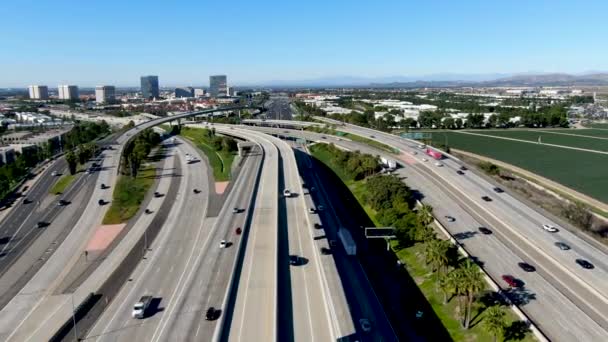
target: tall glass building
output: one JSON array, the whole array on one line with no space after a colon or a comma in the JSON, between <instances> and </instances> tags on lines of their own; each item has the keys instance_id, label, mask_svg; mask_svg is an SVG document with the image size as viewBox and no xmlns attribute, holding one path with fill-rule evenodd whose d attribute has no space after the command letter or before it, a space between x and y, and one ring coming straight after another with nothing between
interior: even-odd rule
<instances>
[{"instance_id":1,"label":"tall glass building","mask_svg":"<svg viewBox=\"0 0 608 342\"><path fill-rule=\"evenodd\" d=\"M143 98L148 99L155 98L159 98L159 87L158 76L141 76L141 90Z\"/></svg>"},{"instance_id":2,"label":"tall glass building","mask_svg":"<svg viewBox=\"0 0 608 342\"><path fill-rule=\"evenodd\" d=\"M219 97L226 96L228 95L227 76L225 75L216 75L214 76L210 76L210 85L209 92L210 96L215 97Z\"/></svg>"}]
</instances>

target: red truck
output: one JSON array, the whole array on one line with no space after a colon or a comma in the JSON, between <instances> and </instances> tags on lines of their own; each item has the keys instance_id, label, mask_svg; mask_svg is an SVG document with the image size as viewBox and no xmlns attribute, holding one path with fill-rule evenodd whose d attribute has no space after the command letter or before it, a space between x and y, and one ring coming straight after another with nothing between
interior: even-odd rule
<instances>
[{"instance_id":1,"label":"red truck","mask_svg":"<svg viewBox=\"0 0 608 342\"><path fill-rule=\"evenodd\" d=\"M437 151L430 148L427 148L426 153L427 154L433 158L437 160L439 160L443 158L443 157L442 153Z\"/></svg>"}]
</instances>

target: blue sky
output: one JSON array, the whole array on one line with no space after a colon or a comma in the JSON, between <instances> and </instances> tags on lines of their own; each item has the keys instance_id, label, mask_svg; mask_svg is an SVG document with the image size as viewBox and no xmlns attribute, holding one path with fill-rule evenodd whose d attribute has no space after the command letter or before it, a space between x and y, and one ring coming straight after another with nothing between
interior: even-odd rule
<instances>
[{"instance_id":1,"label":"blue sky","mask_svg":"<svg viewBox=\"0 0 608 342\"><path fill-rule=\"evenodd\" d=\"M226 73L232 85L262 83L274 80L300 80L339 76L378 77L389 76L417 76L442 73L471 74L537 72L577 72L608 70L608 25L606 21L608 1L535 1L488 1L448 0L442 1L384 0L232 1L183 0L179 1L133 0L75 1L53 0L4 1L0 7L0 86L26 86L33 83L53 85L64 83L92 86L98 84L137 85L141 74L158 74L162 86L185 85L207 85L209 74Z\"/></svg>"}]
</instances>

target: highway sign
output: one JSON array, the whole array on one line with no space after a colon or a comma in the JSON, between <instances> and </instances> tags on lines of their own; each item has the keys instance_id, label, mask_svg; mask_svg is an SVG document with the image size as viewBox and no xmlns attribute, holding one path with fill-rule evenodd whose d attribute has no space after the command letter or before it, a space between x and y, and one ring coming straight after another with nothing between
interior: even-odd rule
<instances>
[{"instance_id":1,"label":"highway sign","mask_svg":"<svg viewBox=\"0 0 608 342\"><path fill-rule=\"evenodd\" d=\"M395 228L391 227L366 227L365 230L365 234L366 238L394 238L395 236L394 234Z\"/></svg>"},{"instance_id":2,"label":"highway sign","mask_svg":"<svg viewBox=\"0 0 608 342\"><path fill-rule=\"evenodd\" d=\"M403 138L415 140L431 140L432 138L432 133L426 132L413 132L411 133L402 133L399 135Z\"/></svg>"}]
</instances>

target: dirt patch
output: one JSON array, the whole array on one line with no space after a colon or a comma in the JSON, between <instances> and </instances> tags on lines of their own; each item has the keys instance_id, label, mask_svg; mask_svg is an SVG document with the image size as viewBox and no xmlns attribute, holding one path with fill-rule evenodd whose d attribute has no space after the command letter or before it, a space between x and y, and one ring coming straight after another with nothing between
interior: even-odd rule
<instances>
[{"instance_id":1,"label":"dirt patch","mask_svg":"<svg viewBox=\"0 0 608 342\"><path fill-rule=\"evenodd\" d=\"M93 236L89 241L86 248L86 252L99 252L105 250L112 242L118 235L127 224L116 224L114 225L106 225L98 227Z\"/></svg>"},{"instance_id":2,"label":"dirt patch","mask_svg":"<svg viewBox=\"0 0 608 342\"><path fill-rule=\"evenodd\" d=\"M215 193L219 194L223 194L228 186L229 184L229 182L227 181L225 182L215 182Z\"/></svg>"}]
</instances>

